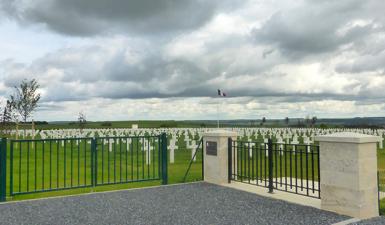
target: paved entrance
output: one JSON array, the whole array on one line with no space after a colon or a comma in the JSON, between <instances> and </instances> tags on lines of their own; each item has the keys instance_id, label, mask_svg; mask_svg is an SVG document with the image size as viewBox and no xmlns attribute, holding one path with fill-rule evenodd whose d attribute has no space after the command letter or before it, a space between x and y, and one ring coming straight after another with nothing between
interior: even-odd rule
<instances>
[{"instance_id":1,"label":"paved entrance","mask_svg":"<svg viewBox=\"0 0 385 225\"><path fill-rule=\"evenodd\" d=\"M188 184L165 186L150 188L130 190L65 197L17 202L11 202L0 205L0 224L297 224L312 225L331 224L345 220L350 218L314 208L289 203L279 200L263 197L247 192L201 182Z\"/></svg>"}]
</instances>

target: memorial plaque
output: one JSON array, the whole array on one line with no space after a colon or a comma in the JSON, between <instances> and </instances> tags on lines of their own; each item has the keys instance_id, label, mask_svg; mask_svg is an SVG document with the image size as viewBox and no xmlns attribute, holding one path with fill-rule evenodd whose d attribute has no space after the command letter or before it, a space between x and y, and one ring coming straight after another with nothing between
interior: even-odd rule
<instances>
[{"instance_id":1,"label":"memorial plaque","mask_svg":"<svg viewBox=\"0 0 385 225\"><path fill-rule=\"evenodd\" d=\"M207 141L206 144L206 154L209 155L217 156L217 142L209 141Z\"/></svg>"}]
</instances>

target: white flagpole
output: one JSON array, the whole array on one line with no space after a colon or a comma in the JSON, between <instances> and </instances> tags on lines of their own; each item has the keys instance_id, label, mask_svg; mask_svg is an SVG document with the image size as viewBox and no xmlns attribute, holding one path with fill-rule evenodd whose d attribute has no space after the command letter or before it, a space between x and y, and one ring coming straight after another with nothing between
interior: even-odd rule
<instances>
[{"instance_id":1,"label":"white flagpole","mask_svg":"<svg viewBox=\"0 0 385 225\"><path fill-rule=\"evenodd\" d=\"M217 103L217 128L219 128L219 100ZM220 99L219 97L218 99Z\"/></svg>"}]
</instances>

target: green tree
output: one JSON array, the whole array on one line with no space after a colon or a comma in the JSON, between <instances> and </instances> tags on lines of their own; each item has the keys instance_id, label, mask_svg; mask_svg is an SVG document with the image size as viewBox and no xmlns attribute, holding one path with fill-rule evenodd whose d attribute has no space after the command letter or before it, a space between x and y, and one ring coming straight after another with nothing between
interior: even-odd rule
<instances>
[{"instance_id":1,"label":"green tree","mask_svg":"<svg viewBox=\"0 0 385 225\"><path fill-rule=\"evenodd\" d=\"M86 123L87 123L85 114L81 112L80 111L78 117L78 121L79 127L81 132L83 132L83 130L85 127Z\"/></svg>"},{"instance_id":2,"label":"green tree","mask_svg":"<svg viewBox=\"0 0 385 225\"><path fill-rule=\"evenodd\" d=\"M260 124L262 126L266 123L266 119L267 118L263 117Z\"/></svg>"},{"instance_id":3,"label":"green tree","mask_svg":"<svg viewBox=\"0 0 385 225\"><path fill-rule=\"evenodd\" d=\"M11 97L11 101L15 109L18 113L22 119L23 122L26 122L28 118L32 115L33 111L38 107L38 101L40 100L41 94L36 92L40 86L36 80L34 79L33 79L29 81L27 80L23 80L19 86L20 87L15 86L15 94L10 96Z\"/></svg>"},{"instance_id":4,"label":"green tree","mask_svg":"<svg viewBox=\"0 0 385 225\"><path fill-rule=\"evenodd\" d=\"M0 110L1 111L0 118L0 123L1 132L4 136L5 135L10 132L12 122L15 120L14 105L10 100L7 100L5 105L4 108L5 109Z\"/></svg>"},{"instance_id":5,"label":"green tree","mask_svg":"<svg viewBox=\"0 0 385 225\"><path fill-rule=\"evenodd\" d=\"M314 127L314 125L315 125L317 121L317 117L315 116L313 116L311 120L312 127Z\"/></svg>"},{"instance_id":6,"label":"green tree","mask_svg":"<svg viewBox=\"0 0 385 225\"><path fill-rule=\"evenodd\" d=\"M285 120L286 125L288 126L289 124L289 117L286 117Z\"/></svg>"}]
</instances>

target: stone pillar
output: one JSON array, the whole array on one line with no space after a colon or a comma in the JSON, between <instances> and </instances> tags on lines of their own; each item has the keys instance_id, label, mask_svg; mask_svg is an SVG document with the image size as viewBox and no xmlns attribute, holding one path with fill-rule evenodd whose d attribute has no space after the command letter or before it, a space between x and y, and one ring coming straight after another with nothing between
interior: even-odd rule
<instances>
[{"instance_id":1,"label":"stone pillar","mask_svg":"<svg viewBox=\"0 0 385 225\"><path fill-rule=\"evenodd\" d=\"M231 138L236 141L237 133L225 130L216 130L208 132L203 135L204 157L204 181L217 184L222 184L228 182L228 138L232 137Z\"/></svg>"},{"instance_id":2,"label":"stone pillar","mask_svg":"<svg viewBox=\"0 0 385 225\"><path fill-rule=\"evenodd\" d=\"M315 140L320 142L320 157L321 207L322 209L361 219L379 216L378 201L377 166L377 147L378 137L358 133L342 132L315 137Z\"/></svg>"}]
</instances>

